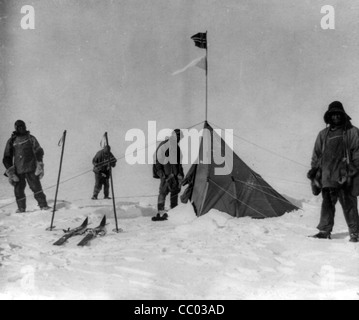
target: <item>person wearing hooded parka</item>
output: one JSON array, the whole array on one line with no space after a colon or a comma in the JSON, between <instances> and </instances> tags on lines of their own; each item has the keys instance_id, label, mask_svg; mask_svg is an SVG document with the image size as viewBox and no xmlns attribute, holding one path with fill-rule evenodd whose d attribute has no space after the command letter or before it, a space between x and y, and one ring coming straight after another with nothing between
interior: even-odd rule
<instances>
[{"instance_id":1,"label":"person wearing hooded parka","mask_svg":"<svg viewBox=\"0 0 359 320\"><path fill-rule=\"evenodd\" d=\"M342 103L337 100L329 105L328 111L325 113L324 120L328 127L321 131L318 136L316 141L312 158L311 169L308 173L308 178L312 180L313 192L316 196L322 193L323 200L322 205L320 222L318 226L320 232L313 238L324 239L331 239L331 234L333 230L335 221L336 205L339 200L343 209L344 215L349 228L350 242L359 242L359 226L358 203L357 198L359 195L359 129L352 125L350 116L346 113Z\"/></svg>"},{"instance_id":2,"label":"person wearing hooded parka","mask_svg":"<svg viewBox=\"0 0 359 320\"><path fill-rule=\"evenodd\" d=\"M170 193L170 205L172 210L178 206L178 199L184 177L184 173L182 163L182 153L179 145L184 136L180 129L175 129L170 137L161 143L156 150L155 163L153 166L153 178L161 180L160 184L158 200L158 214L151 220L156 221L162 221L167 219L168 215L165 209L166 198Z\"/></svg>"},{"instance_id":3,"label":"person wearing hooded parka","mask_svg":"<svg viewBox=\"0 0 359 320\"><path fill-rule=\"evenodd\" d=\"M15 130L6 145L4 153L3 162L6 169L5 177L6 175L9 179L9 183L13 186L18 207L17 213L26 212L26 197L25 193L26 183L28 183L30 188L33 192L36 199L41 210L49 210L50 208L47 203L46 197L42 189L42 186L40 181L44 175L44 166L43 162L44 152L36 138L30 134L24 121L18 120L15 124Z\"/></svg>"},{"instance_id":4,"label":"person wearing hooded parka","mask_svg":"<svg viewBox=\"0 0 359 320\"><path fill-rule=\"evenodd\" d=\"M96 154L92 161L94 168L93 170L95 174L95 185L92 200L98 200L98 196L104 186L104 199L111 199L110 194L110 179L112 172L112 168L116 167L117 160L111 152L111 146L106 146Z\"/></svg>"}]
</instances>

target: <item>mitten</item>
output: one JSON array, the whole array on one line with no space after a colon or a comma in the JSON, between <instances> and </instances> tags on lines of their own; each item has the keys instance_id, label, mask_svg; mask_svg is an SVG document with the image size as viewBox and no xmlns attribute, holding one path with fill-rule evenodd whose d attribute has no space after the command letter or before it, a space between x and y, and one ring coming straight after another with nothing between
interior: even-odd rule
<instances>
[{"instance_id":1,"label":"mitten","mask_svg":"<svg viewBox=\"0 0 359 320\"><path fill-rule=\"evenodd\" d=\"M7 168L6 175L8 178L9 183L13 186L14 186L20 181L18 177L15 173L15 167L13 166L8 169Z\"/></svg>"},{"instance_id":2,"label":"mitten","mask_svg":"<svg viewBox=\"0 0 359 320\"><path fill-rule=\"evenodd\" d=\"M318 170L318 168L312 168L307 174L308 179L312 180L316 177Z\"/></svg>"},{"instance_id":3,"label":"mitten","mask_svg":"<svg viewBox=\"0 0 359 320\"><path fill-rule=\"evenodd\" d=\"M39 177L40 181L44 176L45 172L44 171L44 163L42 162L37 162L37 167L35 173L35 175Z\"/></svg>"}]
</instances>

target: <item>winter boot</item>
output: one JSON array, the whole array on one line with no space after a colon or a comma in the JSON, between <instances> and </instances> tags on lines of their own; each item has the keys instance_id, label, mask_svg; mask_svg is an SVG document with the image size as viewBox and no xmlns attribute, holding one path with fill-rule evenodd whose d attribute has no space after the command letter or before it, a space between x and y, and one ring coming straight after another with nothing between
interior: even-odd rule
<instances>
[{"instance_id":1,"label":"winter boot","mask_svg":"<svg viewBox=\"0 0 359 320\"><path fill-rule=\"evenodd\" d=\"M331 240L331 234L330 232L326 232L322 231L320 232L316 235L312 236L312 238L317 239L324 239Z\"/></svg>"},{"instance_id":2,"label":"winter boot","mask_svg":"<svg viewBox=\"0 0 359 320\"><path fill-rule=\"evenodd\" d=\"M359 234L351 234L350 237L350 242L353 243L358 243L359 241Z\"/></svg>"},{"instance_id":3,"label":"winter boot","mask_svg":"<svg viewBox=\"0 0 359 320\"><path fill-rule=\"evenodd\" d=\"M160 221L161 220L161 216L159 213L154 217L152 217L152 221L157 222L155 221Z\"/></svg>"},{"instance_id":4,"label":"winter boot","mask_svg":"<svg viewBox=\"0 0 359 320\"><path fill-rule=\"evenodd\" d=\"M20 208L16 210L16 213L25 213L26 211L26 209Z\"/></svg>"},{"instance_id":5,"label":"winter boot","mask_svg":"<svg viewBox=\"0 0 359 320\"><path fill-rule=\"evenodd\" d=\"M164 221L168 220L168 215L166 211L160 211L156 216L152 218L152 221Z\"/></svg>"},{"instance_id":6,"label":"winter boot","mask_svg":"<svg viewBox=\"0 0 359 320\"><path fill-rule=\"evenodd\" d=\"M92 195L94 196L90 199L94 200L98 200L98 196L96 195Z\"/></svg>"},{"instance_id":7,"label":"winter boot","mask_svg":"<svg viewBox=\"0 0 359 320\"><path fill-rule=\"evenodd\" d=\"M45 206L40 207L41 211L48 211L52 209L50 206L47 205Z\"/></svg>"}]
</instances>

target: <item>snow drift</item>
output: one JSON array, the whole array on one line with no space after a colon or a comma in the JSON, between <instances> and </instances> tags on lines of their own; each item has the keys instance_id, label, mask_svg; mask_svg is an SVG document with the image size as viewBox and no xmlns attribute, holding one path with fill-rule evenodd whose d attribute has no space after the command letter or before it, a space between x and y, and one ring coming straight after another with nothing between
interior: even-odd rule
<instances>
[{"instance_id":1,"label":"snow drift","mask_svg":"<svg viewBox=\"0 0 359 320\"><path fill-rule=\"evenodd\" d=\"M332 241L319 241L306 237L314 232L318 217L319 204L315 201L305 204L303 211L293 212L282 217L263 220L253 220L249 218L237 219L215 210L200 218L196 218L191 205L183 205L169 212L170 218L167 222L153 223L150 217L156 213L154 207L138 201L117 203L120 226L125 232L118 234L112 232L114 225L111 203L103 201L80 200L75 202L60 202L56 220L56 230L52 232L45 231L50 221L49 214L38 211L14 215L12 208L2 209L0 213L0 299L304 299L358 299L359 290L358 245L349 244L345 221L339 213ZM95 239L90 246L83 248L76 247L82 237L71 238L62 248L51 245L64 234L61 229L78 226L88 216L92 227L96 227L104 215L108 216L108 233L105 237Z\"/></svg>"}]
</instances>

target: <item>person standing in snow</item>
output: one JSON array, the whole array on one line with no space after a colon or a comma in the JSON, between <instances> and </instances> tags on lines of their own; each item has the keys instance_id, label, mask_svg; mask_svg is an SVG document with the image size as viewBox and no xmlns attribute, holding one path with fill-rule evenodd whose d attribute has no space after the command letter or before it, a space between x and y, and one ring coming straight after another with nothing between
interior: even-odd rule
<instances>
[{"instance_id":1,"label":"person standing in snow","mask_svg":"<svg viewBox=\"0 0 359 320\"><path fill-rule=\"evenodd\" d=\"M171 137L160 144L156 151L156 162L153 167L153 175L155 179L159 179L161 180L160 184L158 202L158 215L152 219L155 221L166 220L168 216L165 210L165 204L167 195L170 194L170 200L171 210L178 206L178 196L181 190L181 185L184 178L184 173L182 165L182 153L179 144L183 137L183 134L180 129L175 129L172 134Z\"/></svg>"},{"instance_id":2,"label":"person standing in snow","mask_svg":"<svg viewBox=\"0 0 359 320\"><path fill-rule=\"evenodd\" d=\"M111 199L109 195L111 167L113 168L116 166L117 160L111 152L111 146L105 146L104 149L99 151L95 156L93 160L94 169L93 170L95 174L95 185L92 200L98 200L98 196L104 186L104 199Z\"/></svg>"},{"instance_id":3,"label":"person standing in snow","mask_svg":"<svg viewBox=\"0 0 359 320\"><path fill-rule=\"evenodd\" d=\"M347 224L348 224L351 242L358 242L359 238L359 221L357 196L359 196L359 129L353 126L351 122L351 118L347 115L341 102L335 101L329 105L328 111L325 114L324 119L328 127L320 132L316 141L311 164L312 168L308 173L308 178L312 180L313 192L316 195L322 194L323 199L320 222L318 228L320 232L313 237L320 239L331 239L331 234L333 230L336 207L338 200L342 206Z\"/></svg>"},{"instance_id":4,"label":"person standing in snow","mask_svg":"<svg viewBox=\"0 0 359 320\"><path fill-rule=\"evenodd\" d=\"M42 189L40 180L44 175L44 167L43 160L44 152L36 138L30 134L24 121L18 120L15 124L15 130L6 145L3 159L3 163L6 169L5 176L9 177L9 181L14 188L18 208L17 213L21 213L26 212L26 196L25 194L26 182L28 183L41 210L49 210L50 208L47 203L46 197Z\"/></svg>"}]
</instances>

